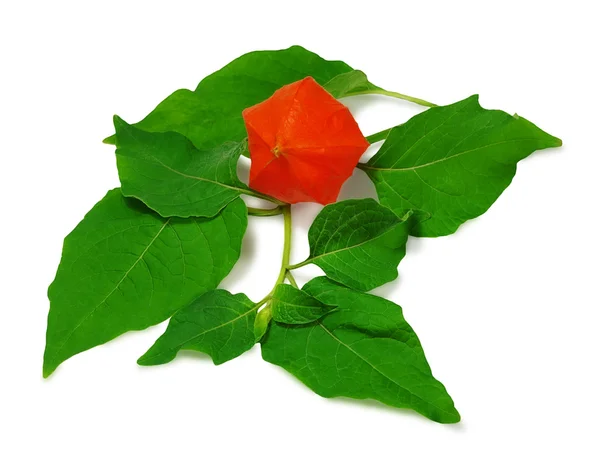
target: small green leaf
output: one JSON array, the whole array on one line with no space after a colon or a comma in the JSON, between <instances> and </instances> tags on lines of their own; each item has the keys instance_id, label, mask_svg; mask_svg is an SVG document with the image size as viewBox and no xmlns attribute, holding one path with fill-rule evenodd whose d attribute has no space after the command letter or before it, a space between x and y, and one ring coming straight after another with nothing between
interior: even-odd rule
<instances>
[{"instance_id":1,"label":"small green leaf","mask_svg":"<svg viewBox=\"0 0 600 449\"><path fill-rule=\"evenodd\" d=\"M284 284L279 284L272 295L272 309L273 319L278 322L286 324L304 324L313 322L335 309L335 307L324 304L315 298L304 292L290 285Z\"/></svg>"},{"instance_id":2,"label":"small green leaf","mask_svg":"<svg viewBox=\"0 0 600 449\"><path fill-rule=\"evenodd\" d=\"M299 326L294 326L273 322L269 331L262 344L262 355L265 360L282 367L297 377L316 393L324 397L334 397L343 396L358 399L374 399L391 406L402 408L410 408L435 421L443 423L454 423L460 421L460 416L444 386L433 377L417 337L403 317L401 308L395 304L378 297L354 291L321 277L310 281L302 290L325 303L339 308L315 323Z\"/></svg>"},{"instance_id":3,"label":"small green leaf","mask_svg":"<svg viewBox=\"0 0 600 449\"><path fill-rule=\"evenodd\" d=\"M311 75L321 86L339 74L352 71L351 67L340 61L328 61L299 46L293 46L285 50L269 51L256 51L241 56L201 81L194 92L183 89L177 91L162 102L146 117L135 125L139 129L155 132L175 131L185 136L199 149L213 148L227 141L240 141L246 137L246 131L242 117L242 111L246 108L261 102L271 96L277 89ZM106 138L105 143L115 143L114 137Z\"/></svg>"},{"instance_id":4,"label":"small green leaf","mask_svg":"<svg viewBox=\"0 0 600 449\"><path fill-rule=\"evenodd\" d=\"M133 125L138 129L150 132L176 132L185 136L199 149L212 148L228 140L236 140L225 135L221 140L215 142L213 138L207 138L206 131L210 128L211 112L204 104L201 98L192 91L185 89L179 89L165 99L148 115L141 121ZM103 143L116 145L116 134L104 139ZM220 123L222 134L227 132L227 123ZM219 112L213 111L213 115Z\"/></svg>"},{"instance_id":5,"label":"small green leaf","mask_svg":"<svg viewBox=\"0 0 600 449\"><path fill-rule=\"evenodd\" d=\"M342 98L348 96L368 93L373 91L381 91L380 88L369 82L364 72L357 70L352 71L340 74L330 80L323 86L330 94L336 98Z\"/></svg>"},{"instance_id":6,"label":"small green leaf","mask_svg":"<svg viewBox=\"0 0 600 449\"><path fill-rule=\"evenodd\" d=\"M375 184L381 203L399 213L408 209L420 210L429 214L430 218L413 228L411 233L417 236L432 237L452 234L463 223L484 213L510 183L516 172L517 162L539 149L561 146L561 140L546 133L525 119L517 116L511 116L502 111L482 109L476 95L452 105L432 108L414 117L404 124L392 129L380 150L365 164L359 164Z\"/></svg>"},{"instance_id":7,"label":"small green leaf","mask_svg":"<svg viewBox=\"0 0 600 449\"><path fill-rule=\"evenodd\" d=\"M259 306L248 299L246 295L240 294L233 295L225 290L213 290L204 294L187 306L178 311L171 319L166 331L144 355L138 360L138 364L147 366L167 363L174 359L180 350L193 350L207 353L217 366L238 356L250 349L255 344L254 329L254 324Z\"/></svg>"},{"instance_id":8,"label":"small green leaf","mask_svg":"<svg viewBox=\"0 0 600 449\"><path fill-rule=\"evenodd\" d=\"M272 316L271 305L267 304L266 306L259 311L256 317L254 324L254 329L255 341L258 342L262 340L268 329Z\"/></svg>"},{"instance_id":9,"label":"small green leaf","mask_svg":"<svg viewBox=\"0 0 600 449\"><path fill-rule=\"evenodd\" d=\"M319 266L332 279L352 288L367 291L395 279L398 273L397 266L405 254L405 248L409 230L408 213L401 219L389 209L380 205L372 199L361 199L359 200L347 200L328 205L318 214L309 230L310 255L308 259L295 267L313 263Z\"/></svg>"},{"instance_id":10,"label":"small green leaf","mask_svg":"<svg viewBox=\"0 0 600 449\"><path fill-rule=\"evenodd\" d=\"M65 239L61 261L54 281L48 291L50 302L43 373L45 377L49 376L59 364L76 354L106 342L130 330L140 330L161 322L202 293L214 289L229 272L240 256L242 239L247 225L247 209L241 198L233 201L218 215L211 219L193 219L163 218L148 209L140 201L122 197L119 188L111 191L87 213L83 220Z\"/></svg>"},{"instance_id":11,"label":"small green leaf","mask_svg":"<svg viewBox=\"0 0 600 449\"><path fill-rule=\"evenodd\" d=\"M221 209L244 193L253 194L238 178L236 171L237 162L245 145L238 143L225 143L214 149L203 151L198 151L187 138L174 132L154 133L144 131L131 126L115 115L114 121L117 137L116 144L117 165L124 195L137 198L164 217L211 217L219 213Z\"/></svg>"}]
</instances>

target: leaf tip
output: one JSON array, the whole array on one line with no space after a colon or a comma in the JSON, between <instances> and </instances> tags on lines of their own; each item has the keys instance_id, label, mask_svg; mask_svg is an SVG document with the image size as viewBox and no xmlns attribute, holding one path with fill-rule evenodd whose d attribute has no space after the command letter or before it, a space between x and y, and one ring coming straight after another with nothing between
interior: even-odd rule
<instances>
[{"instance_id":1,"label":"leaf tip","mask_svg":"<svg viewBox=\"0 0 600 449\"><path fill-rule=\"evenodd\" d=\"M307 51L307 49L300 45L296 44L292 45L287 49L282 51L296 50Z\"/></svg>"},{"instance_id":2,"label":"leaf tip","mask_svg":"<svg viewBox=\"0 0 600 449\"><path fill-rule=\"evenodd\" d=\"M116 143L116 137L113 133L113 135L109 136L102 140L102 143L111 145L115 145Z\"/></svg>"},{"instance_id":3,"label":"leaf tip","mask_svg":"<svg viewBox=\"0 0 600 449\"><path fill-rule=\"evenodd\" d=\"M144 354L138 358L136 363L140 366L149 366L153 364L150 362L149 361L150 357L148 357L148 353L146 353Z\"/></svg>"},{"instance_id":4,"label":"leaf tip","mask_svg":"<svg viewBox=\"0 0 600 449\"><path fill-rule=\"evenodd\" d=\"M481 95L477 93L470 96L465 100L477 103L479 106L480 104L480 100L479 102L480 96Z\"/></svg>"},{"instance_id":5,"label":"leaf tip","mask_svg":"<svg viewBox=\"0 0 600 449\"><path fill-rule=\"evenodd\" d=\"M42 371L42 375L44 379L46 379L55 371L56 367L51 367L44 363Z\"/></svg>"},{"instance_id":6,"label":"leaf tip","mask_svg":"<svg viewBox=\"0 0 600 449\"><path fill-rule=\"evenodd\" d=\"M438 423L443 424L458 424L461 420L461 416L460 414L453 404L448 407L443 409L437 410L432 414L426 414L425 416L430 419Z\"/></svg>"},{"instance_id":7,"label":"leaf tip","mask_svg":"<svg viewBox=\"0 0 600 449\"><path fill-rule=\"evenodd\" d=\"M113 123L115 127L115 128L129 125L124 120L117 115L115 115L117 114L113 115Z\"/></svg>"},{"instance_id":8,"label":"leaf tip","mask_svg":"<svg viewBox=\"0 0 600 449\"><path fill-rule=\"evenodd\" d=\"M445 423L450 424L455 424L460 422L461 420L461 416L457 409L455 408L453 408L453 410L447 422Z\"/></svg>"}]
</instances>

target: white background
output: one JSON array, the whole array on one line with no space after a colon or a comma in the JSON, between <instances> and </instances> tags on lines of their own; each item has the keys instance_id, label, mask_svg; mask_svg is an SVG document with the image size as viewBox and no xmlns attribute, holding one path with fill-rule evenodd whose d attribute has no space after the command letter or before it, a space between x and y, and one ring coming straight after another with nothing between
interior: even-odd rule
<instances>
[{"instance_id":1,"label":"white background","mask_svg":"<svg viewBox=\"0 0 600 449\"><path fill-rule=\"evenodd\" d=\"M598 16L593 1L543 2L380 2L264 2L116 2L6 1L0 8L1 249L0 326L0 448L149 448L242 447L261 448L339 447L472 448L599 448L598 289L600 148L598 142ZM193 89L199 80L248 50L286 48L298 43L328 59L340 59L367 72L373 83L443 105L479 92L483 106L518 113L565 141L564 148L540 152L519 164L517 178L487 214L465 225L452 237L409 241L407 256L400 265L400 279L375 291L400 304L422 341L434 373L448 388L464 420L458 425L439 425L415 414L360 401L321 399L283 370L262 361L258 347L224 365L215 368L207 357L181 354L172 364L150 368L137 367L135 361L163 331L164 325L125 336L68 360L45 382L40 375L48 304L45 290L55 275L63 238L104 194L118 183L113 150L100 141L111 132L113 113L131 122L139 120L178 87ZM244 243L244 256L223 285L257 300L269 291L277 275L281 249L282 217L252 218ZM348 103L366 134L400 123L424 108L387 98L354 98ZM319 207L305 204L294 208L294 262L307 256L306 231ZM345 197L375 193L361 172L344 187ZM305 267L297 276L302 283L319 272Z\"/></svg>"}]
</instances>

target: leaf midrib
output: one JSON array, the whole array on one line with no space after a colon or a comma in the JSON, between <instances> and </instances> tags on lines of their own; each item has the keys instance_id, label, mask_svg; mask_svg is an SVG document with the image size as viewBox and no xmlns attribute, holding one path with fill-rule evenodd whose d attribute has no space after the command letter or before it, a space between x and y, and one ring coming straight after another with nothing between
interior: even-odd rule
<instances>
[{"instance_id":1,"label":"leaf midrib","mask_svg":"<svg viewBox=\"0 0 600 449\"><path fill-rule=\"evenodd\" d=\"M361 164L359 168L361 168L372 171L399 172L403 171L416 170L433 165L458 157L477 151L499 145L514 142L530 141L532 140L536 141L540 139L536 138L523 138L521 139L516 139L506 140L487 145L469 150L450 156L427 163L412 167L396 168L392 168L376 167L365 164Z\"/></svg>"},{"instance_id":2,"label":"leaf midrib","mask_svg":"<svg viewBox=\"0 0 600 449\"><path fill-rule=\"evenodd\" d=\"M143 250L140 255L127 271L124 274L114 287L73 329L66 338L62 344L55 353L55 358L60 352L78 329L99 307L105 303L108 299L117 289L133 269L142 259L152 245L167 226L171 220L169 217L163 224L157 233Z\"/></svg>"},{"instance_id":3,"label":"leaf midrib","mask_svg":"<svg viewBox=\"0 0 600 449\"><path fill-rule=\"evenodd\" d=\"M358 243L354 245L342 248L322 254L316 256L310 257L303 262L303 264L315 263L314 261L324 257L339 253L340 252L353 249L362 246L371 242L377 239L394 230L397 225L404 223L405 222L399 219L396 223L383 232L362 242Z\"/></svg>"},{"instance_id":4,"label":"leaf midrib","mask_svg":"<svg viewBox=\"0 0 600 449\"><path fill-rule=\"evenodd\" d=\"M185 173L179 171L171 167L160 160L155 156L150 156L153 160L174 173L183 177L196 180L210 183L221 186L221 187L241 192L245 194L254 195L254 192L250 191L250 190L237 187L222 183L218 181L210 179L192 175Z\"/></svg>"},{"instance_id":5,"label":"leaf midrib","mask_svg":"<svg viewBox=\"0 0 600 449\"><path fill-rule=\"evenodd\" d=\"M324 308L325 304L317 305L305 305L292 303L279 298L276 298L276 302L278 302L282 303L286 305L289 305L293 307L311 309L320 309Z\"/></svg>"},{"instance_id":6,"label":"leaf midrib","mask_svg":"<svg viewBox=\"0 0 600 449\"><path fill-rule=\"evenodd\" d=\"M191 341L204 335L208 333L231 324L244 317L248 315L260 307L263 304L255 304L252 308L242 314L237 316L229 321L226 322L212 328L208 329L193 336L186 340L182 343L177 345L180 350L187 344ZM168 351L164 350L160 352L151 356L146 357L142 357L139 359L143 361L152 360ZM169 348L171 351L175 348Z\"/></svg>"},{"instance_id":7,"label":"leaf midrib","mask_svg":"<svg viewBox=\"0 0 600 449\"><path fill-rule=\"evenodd\" d=\"M373 369L385 378L391 381L401 389L407 392L411 395L416 397L439 410L441 412L446 415L451 414L434 403L429 401L414 393L408 389L398 384L395 379L391 378L381 371L374 365L351 347L337 337L319 321L318 323L321 328L333 339L340 344L345 347Z\"/></svg>"}]
</instances>

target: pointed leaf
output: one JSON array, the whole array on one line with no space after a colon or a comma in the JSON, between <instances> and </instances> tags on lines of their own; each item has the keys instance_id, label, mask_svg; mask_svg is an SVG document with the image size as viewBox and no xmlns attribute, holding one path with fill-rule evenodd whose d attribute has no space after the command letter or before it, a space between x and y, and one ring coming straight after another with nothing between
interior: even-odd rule
<instances>
[{"instance_id":1,"label":"pointed leaf","mask_svg":"<svg viewBox=\"0 0 600 449\"><path fill-rule=\"evenodd\" d=\"M297 377L316 393L324 397L343 396L358 399L374 399L391 406L412 409L435 421L443 423L454 423L460 421L460 416L444 386L434 378L415 334L403 317L400 307L381 298L351 290L324 278L317 278L307 284L303 290L328 304L338 306L338 309L314 323L301 326L292 326L274 322L262 344L262 352L264 360L282 367Z\"/></svg>"},{"instance_id":2,"label":"pointed leaf","mask_svg":"<svg viewBox=\"0 0 600 449\"><path fill-rule=\"evenodd\" d=\"M256 51L243 55L201 81L194 92L183 89L177 91L161 103L145 118L134 126L143 130L156 132L175 131L187 137L199 149L212 148L226 141L240 141L247 136L241 114L244 109L266 99L283 86L311 75L322 86L337 75L353 70L350 66L340 61L328 61L299 46L293 46L285 50L269 51ZM114 144L115 140L112 135L104 141Z\"/></svg>"},{"instance_id":3,"label":"pointed leaf","mask_svg":"<svg viewBox=\"0 0 600 449\"><path fill-rule=\"evenodd\" d=\"M335 307L327 305L301 290L286 284L279 284L272 295L272 308L273 320L286 324L306 324L317 320L325 315L335 309Z\"/></svg>"},{"instance_id":4,"label":"pointed leaf","mask_svg":"<svg viewBox=\"0 0 600 449\"><path fill-rule=\"evenodd\" d=\"M214 149L203 151L197 150L187 138L174 132L154 133L139 130L115 116L117 165L124 195L137 198L164 217L212 217L241 194L252 192L238 178L236 171L237 163L244 145L230 142Z\"/></svg>"},{"instance_id":5,"label":"pointed leaf","mask_svg":"<svg viewBox=\"0 0 600 449\"><path fill-rule=\"evenodd\" d=\"M138 364L147 366L167 363L174 359L180 350L193 350L207 353L217 366L238 356L250 349L255 344L254 329L254 323L259 305L249 300L247 296L241 293L234 295L224 290L214 290L206 293L187 306L178 311L171 319L166 331L144 355L138 360Z\"/></svg>"},{"instance_id":6,"label":"pointed leaf","mask_svg":"<svg viewBox=\"0 0 600 449\"><path fill-rule=\"evenodd\" d=\"M360 199L343 201L326 206L315 219L309 230L310 257L300 265L311 263L318 265L330 278L358 290L369 290L395 279L397 275L397 266L405 254L405 247L409 230L408 213L402 218L397 216L389 209L380 205L372 199Z\"/></svg>"},{"instance_id":7,"label":"pointed leaf","mask_svg":"<svg viewBox=\"0 0 600 449\"><path fill-rule=\"evenodd\" d=\"M341 98L354 95L365 94L371 92L381 91L381 89L369 82L364 72L357 70L354 70L337 75L322 86L335 98Z\"/></svg>"},{"instance_id":8,"label":"pointed leaf","mask_svg":"<svg viewBox=\"0 0 600 449\"><path fill-rule=\"evenodd\" d=\"M130 330L140 330L163 321L200 294L215 288L229 272L239 257L242 239L247 225L247 209L241 198L232 202L218 215L211 219L163 219L136 200L125 198L117 188L111 191L87 213L83 220L65 239L62 257L55 279L49 289L50 308L44 359L44 377L50 375L59 364L76 354L106 342Z\"/></svg>"},{"instance_id":9,"label":"pointed leaf","mask_svg":"<svg viewBox=\"0 0 600 449\"><path fill-rule=\"evenodd\" d=\"M561 146L562 142L538 128L524 118L509 115L501 111L483 109L479 104L477 95L449 106L432 108L414 117L406 123L393 129L377 154L370 159L368 163L359 165L365 171L375 184L381 203L399 214L408 209L421 210L428 213L431 217L410 231L413 235L431 237L452 234L463 223L484 213L510 183L516 171L516 163L538 149Z\"/></svg>"}]
</instances>

